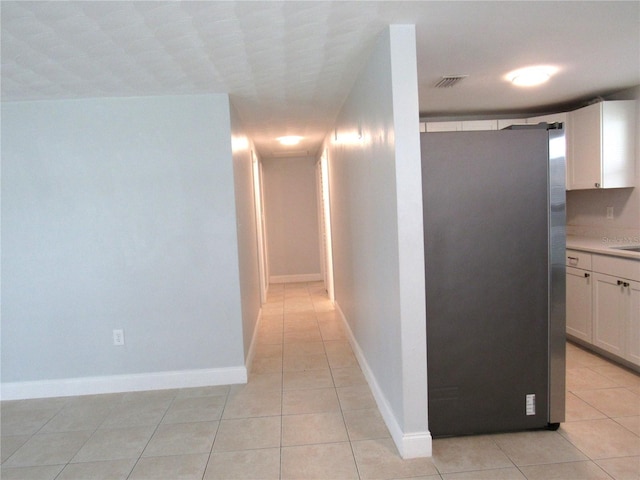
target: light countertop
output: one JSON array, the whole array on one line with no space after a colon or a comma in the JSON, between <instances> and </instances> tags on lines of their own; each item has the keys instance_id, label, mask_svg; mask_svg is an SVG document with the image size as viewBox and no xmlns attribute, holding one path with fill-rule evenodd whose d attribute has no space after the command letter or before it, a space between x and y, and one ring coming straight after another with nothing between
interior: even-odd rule
<instances>
[{"instance_id":1,"label":"light countertop","mask_svg":"<svg viewBox=\"0 0 640 480\"><path fill-rule=\"evenodd\" d=\"M584 237L572 235L567 235L566 240L566 248L594 253L634 259L640 260L640 252L617 249L613 247L639 245L640 241L635 243L631 243L625 239L621 239L605 237L596 238L592 237Z\"/></svg>"}]
</instances>

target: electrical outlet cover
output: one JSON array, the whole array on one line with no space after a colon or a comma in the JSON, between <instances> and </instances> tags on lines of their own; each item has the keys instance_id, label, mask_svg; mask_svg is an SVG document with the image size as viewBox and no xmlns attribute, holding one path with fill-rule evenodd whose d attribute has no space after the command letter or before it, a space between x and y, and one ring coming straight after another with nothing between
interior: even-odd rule
<instances>
[{"instance_id":1,"label":"electrical outlet cover","mask_svg":"<svg viewBox=\"0 0 640 480\"><path fill-rule=\"evenodd\" d=\"M113 343L115 346L119 346L124 345L125 341L124 340L124 333L122 329L117 329L113 330Z\"/></svg>"}]
</instances>

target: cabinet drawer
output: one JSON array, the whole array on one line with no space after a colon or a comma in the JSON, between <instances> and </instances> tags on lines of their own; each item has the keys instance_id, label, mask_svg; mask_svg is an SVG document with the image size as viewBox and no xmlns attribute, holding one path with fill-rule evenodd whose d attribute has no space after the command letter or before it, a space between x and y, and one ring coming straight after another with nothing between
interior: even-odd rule
<instances>
[{"instance_id":1,"label":"cabinet drawer","mask_svg":"<svg viewBox=\"0 0 640 480\"><path fill-rule=\"evenodd\" d=\"M604 255L592 255L592 269L593 271L602 273L616 277L633 280L640 281L640 261Z\"/></svg>"},{"instance_id":2,"label":"cabinet drawer","mask_svg":"<svg viewBox=\"0 0 640 480\"><path fill-rule=\"evenodd\" d=\"M574 250L566 250L566 266L568 266L588 270L592 270L592 254Z\"/></svg>"}]
</instances>

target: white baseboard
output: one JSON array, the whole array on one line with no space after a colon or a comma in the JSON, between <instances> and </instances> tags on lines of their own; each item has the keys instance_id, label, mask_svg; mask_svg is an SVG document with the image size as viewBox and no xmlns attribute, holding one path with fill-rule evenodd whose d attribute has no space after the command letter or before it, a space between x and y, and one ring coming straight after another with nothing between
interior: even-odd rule
<instances>
[{"instance_id":1,"label":"white baseboard","mask_svg":"<svg viewBox=\"0 0 640 480\"><path fill-rule=\"evenodd\" d=\"M257 342L258 334L258 330L260 323L262 319L262 308L260 308L256 322L253 330L251 343L247 355L245 359L245 367L247 372L249 372L255 355L255 350Z\"/></svg>"},{"instance_id":2,"label":"white baseboard","mask_svg":"<svg viewBox=\"0 0 640 480\"><path fill-rule=\"evenodd\" d=\"M196 387L218 385L241 384L247 382L247 370L245 366L235 367L177 371L95 377L88 377L4 383L0 384L0 400L8 400L70 396L137 391Z\"/></svg>"},{"instance_id":3,"label":"white baseboard","mask_svg":"<svg viewBox=\"0 0 640 480\"><path fill-rule=\"evenodd\" d=\"M351 329L344 313L337 302L335 302L335 307L338 312L343 323L352 349L367 381L377 404L378 408L399 452L403 459L430 457L432 456L432 438L429 431L405 433L398 423L396 418L367 361Z\"/></svg>"},{"instance_id":4,"label":"white baseboard","mask_svg":"<svg viewBox=\"0 0 640 480\"><path fill-rule=\"evenodd\" d=\"M401 440L402 446L398 448L403 459L432 457L432 439L430 431L423 432L403 434ZM394 440L398 446L398 440Z\"/></svg>"},{"instance_id":5,"label":"white baseboard","mask_svg":"<svg viewBox=\"0 0 640 480\"><path fill-rule=\"evenodd\" d=\"M270 276L269 280L271 284L272 283L294 283L307 282L322 281L323 279L322 275L319 273L315 274L308 274L288 275Z\"/></svg>"}]
</instances>

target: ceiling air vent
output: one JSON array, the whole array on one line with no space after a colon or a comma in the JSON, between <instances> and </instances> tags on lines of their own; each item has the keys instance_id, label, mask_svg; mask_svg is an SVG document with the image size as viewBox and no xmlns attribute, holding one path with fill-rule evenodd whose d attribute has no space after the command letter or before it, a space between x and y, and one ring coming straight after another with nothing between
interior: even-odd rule
<instances>
[{"instance_id":1,"label":"ceiling air vent","mask_svg":"<svg viewBox=\"0 0 640 480\"><path fill-rule=\"evenodd\" d=\"M434 86L436 88L447 88L452 87L457 84L462 80L468 77L468 75L451 75L447 76L443 76Z\"/></svg>"}]
</instances>

